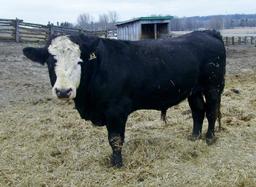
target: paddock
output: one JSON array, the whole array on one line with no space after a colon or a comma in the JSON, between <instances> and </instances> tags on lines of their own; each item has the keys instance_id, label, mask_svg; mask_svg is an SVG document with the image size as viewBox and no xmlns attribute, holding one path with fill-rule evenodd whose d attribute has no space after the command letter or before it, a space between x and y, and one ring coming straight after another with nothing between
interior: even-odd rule
<instances>
[{"instance_id":1,"label":"paddock","mask_svg":"<svg viewBox=\"0 0 256 187\"><path fill-rule=\"evenodd\" d=\"M186 101L168 110L167 115L167 125L160 120L160 112L145 110L138 111L129 116L126 133L126 140L123 151L124 167L120 169L112 168L110 162L111 149L108 144L106 128L95 127L88 121L81 120L72 102L63 102L52 98L47 68L29 61L22 54L22 47L39 44L26 44L10 42L0 42L0 151L0 186L11 186L223 186L256 186L256 153L255 149L256 137L256 87L255 83L256 77L256 48L252 45L236 45L227 47L227 66L226 85L222 99L222 130L217 132L217 142L211 146L207 146L204 140L192 142L187 139L192 127L192 120L190 111ZM207 130L205 120L203 133Z\"/></svg>"}]
</instances>

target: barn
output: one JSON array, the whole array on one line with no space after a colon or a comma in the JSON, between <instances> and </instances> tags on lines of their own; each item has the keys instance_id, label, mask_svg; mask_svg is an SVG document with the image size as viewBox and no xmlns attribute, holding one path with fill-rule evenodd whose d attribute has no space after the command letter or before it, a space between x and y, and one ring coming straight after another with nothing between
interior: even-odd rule
<instances>
[{"instance_id":1,"label":"barn","mask_svg":"<svg viewBox=\"0 0 256 187\"><path fill-rule=\"evenodd\" d=\"M155 39L162 38L168 36L168 35L170 31L170 22L173 17L171 16L151 16L149 17L141 17L122 22L118 23L117 26L117 35L118 39L123 40L131 40L133 41L147 39Z\"/></svg>"}]
</instances>

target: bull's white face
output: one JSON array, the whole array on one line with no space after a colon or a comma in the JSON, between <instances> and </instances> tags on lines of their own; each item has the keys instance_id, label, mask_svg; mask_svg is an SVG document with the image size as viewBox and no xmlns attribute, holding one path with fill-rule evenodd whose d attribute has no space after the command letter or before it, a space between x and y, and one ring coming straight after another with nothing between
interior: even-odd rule
<instances>
[{"instance_id":1,"label":"bull's white face","mask_svg":"<svg viewBox=\"0 0 256 187\"><path fill-rule=\"evenodd\" d=\"M64 98L68 98L71 99L76 97L76 90L79 86L81 77L81 67L78 63L82 61L80 58L81 52L79 47L80 46L70 40L67 36L60 36L52 40L51 44L48 48L49 53L53 56L56 61L55 70L56 77L56 81L52 89L52 92L55 97L59 97L58 92L62 91L66 92L66 97Z\"/></svg>"}]
</instances>

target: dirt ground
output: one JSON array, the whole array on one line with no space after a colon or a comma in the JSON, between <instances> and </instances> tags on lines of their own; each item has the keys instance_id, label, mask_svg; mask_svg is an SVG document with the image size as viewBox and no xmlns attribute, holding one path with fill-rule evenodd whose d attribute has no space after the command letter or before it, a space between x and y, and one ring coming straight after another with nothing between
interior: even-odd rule
<instances>
[{"instance_id":1,"label":"dirt ground","mask_svg":"<svg viewBox=\"0 0 256 187\"><path fill-rule=\"evenodd\" d=\"M256 79L256 47L252 46L227 47L227 67L226 86L222 99L222 114L223 130L217 133L218 140L213 146L207 146L204 139L192 143L187 138L192 128L191 114L186 101L168 110L168 123L164 124L160 119L160 111L139 111L130 115L127 125L126 142L123 149L124 167L120 169L110 167L110 159L111 149L108 144L106 129L102 127L93 127L90 122L81 120L72 102L65 102L52 99L47 69L26 59L22 54L22 48L33 44L0 43L0 186L190 186L228 186L256 186ZM205 120L204 129L205 134L207 124Z\"/></svg>"}]
</instances>

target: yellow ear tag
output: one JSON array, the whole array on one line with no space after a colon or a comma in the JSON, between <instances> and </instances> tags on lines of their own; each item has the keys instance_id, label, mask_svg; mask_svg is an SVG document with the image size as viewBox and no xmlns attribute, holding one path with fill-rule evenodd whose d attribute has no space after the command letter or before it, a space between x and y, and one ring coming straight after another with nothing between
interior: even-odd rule
<instances>
[{"instance_id":1,"label":"yellow ear tag","mask_svg":"<svg viewBox=\"0 0 256 187\"><path fill-rule=\"evenodd\" d=\"M89 61L97 58L94 52L90 54L90 56Z\"/></svg>"}]
</instances>

